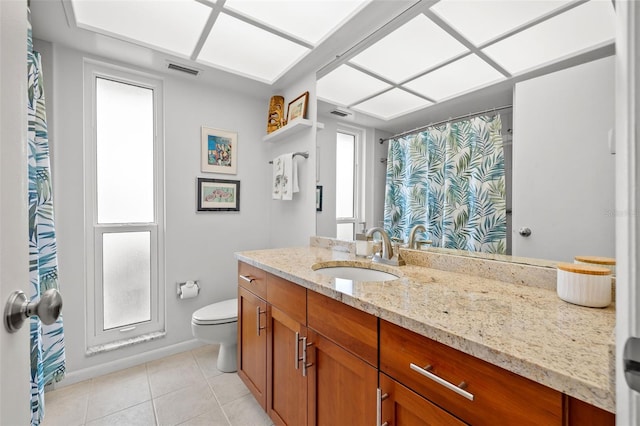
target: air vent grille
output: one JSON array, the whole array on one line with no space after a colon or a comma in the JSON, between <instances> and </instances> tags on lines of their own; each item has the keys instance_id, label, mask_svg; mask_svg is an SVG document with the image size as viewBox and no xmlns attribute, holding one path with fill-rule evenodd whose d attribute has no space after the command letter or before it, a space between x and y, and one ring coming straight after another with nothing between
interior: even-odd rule
<instances>
[{"instance_id":1,"label":"air vent grille","mask_svg":"<svg viewBox=\"0 0 640 426\"><path fill-rule=\"evenodd\" d=\"M169 63L168 66L169 69L186 73L191 75L196 76L198 75L200 71L196 69L189 68L184 66L172 63Z\"/></svg>"},{"instance_id":2,"label":"air vent grille","mask_svg":"<svg viewBox=\"0 0 640 426\"><path fill-rule=\"evenodd\" d=\"M329 113L342 117L346 117L351 115L351 113L344 111L336 109L333 110Z\"/></svg>"}]
</instances>

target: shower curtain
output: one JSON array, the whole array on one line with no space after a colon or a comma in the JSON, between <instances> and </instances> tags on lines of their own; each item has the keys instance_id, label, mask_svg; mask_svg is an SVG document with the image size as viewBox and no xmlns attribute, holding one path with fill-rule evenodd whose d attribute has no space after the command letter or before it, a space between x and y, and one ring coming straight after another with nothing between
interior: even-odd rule
<instances>
[{"instance_id":1,"label":"shower curtain","mask_svg":"<svg viewBox=\"0 0 640 426\"><path fill-rule=\"evenodd\" d=\"M422 224L427 230L422 237L432 240L432 246L504 254L506 250L506 199L504 161L501 132L501 120L499 115L482 116L432 127L424 131L391 140L389 146L387 168L384 225L390 236L406 241L413 225Z\"/></svg>"},{"instance_id":2,"label":"shower curtain","mask_svg":"<svg viewBox=\"0 0 640 426\"><path fill-rule=\"evenodd\" d=\"M43 292L51 288L58 288L58 276L52 188L50 172L49 146L47 129L41 60L39 53L33 50L30 18L27 39L28 91L28 191L29 213L29 262L31 289L30 300L37 300ZM45 325L36 317L30 318L31 362L31 425L40 425L44 416L44 386L52 382L62 380L65 370L64 339L62 317L51 325Z\"/></svg>"}]
</instances>

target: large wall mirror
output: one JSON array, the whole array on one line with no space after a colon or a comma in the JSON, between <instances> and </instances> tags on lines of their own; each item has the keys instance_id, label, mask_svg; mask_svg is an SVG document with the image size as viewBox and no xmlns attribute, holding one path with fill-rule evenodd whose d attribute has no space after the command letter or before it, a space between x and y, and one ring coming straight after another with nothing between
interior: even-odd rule
<instances>
[{"instance_id":1,"label":"large wall mirror","mask_svg":"<svg viewBox=\"0 0 640 426\"><path fill-rule=\"evenodd\" d=\"M527 262L536 259L571 262L576 255L614 257L615 206L613 129L614 125L614 14L611 2L527 2L532 10L513 10L509 2L425 1L397 13L387 24L370 30L370 35L318 73L318 118L326 127L317 135L318 157L317 183L323 190L323 209L317 213L317 235L352 240L354 233L383 224L388 137L435 123L464 119L478 112L501 115L507 192L507 253L511 260ZM576 40L567 41L566 28L571 28ZM483 22L482 28L474 28L473 20ZM350 201L352 208L345 212L344 208Z\"/></svg>"}]
</instances>

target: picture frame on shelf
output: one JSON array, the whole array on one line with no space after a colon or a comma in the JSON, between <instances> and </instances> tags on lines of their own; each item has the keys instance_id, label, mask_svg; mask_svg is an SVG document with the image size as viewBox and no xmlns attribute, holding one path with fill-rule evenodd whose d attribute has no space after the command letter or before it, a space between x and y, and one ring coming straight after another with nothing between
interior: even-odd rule
<instances>
[{"instance_id":1,"label":"picture frame on shelf","mask_svg":"<svg viewBox=\"0 0 640 426\"><path fill-rule=\"evenodd\" d=\"M197 178L197 211L240 211L240 181L236 180L215 179L203 178Z\"/></svg>"},{"instance_id":2,"label":"picture frame on shelf","mask_svg":"<svg viewBox=\"0 0 640 426\"><path fill-rule=\"evenodd\" d=\"M292 101L288 103L287 116L287 124L296 119L301 118L306 118L309 94L309 92L307 91Z\"/></svg>"},{"instance_id":3,"label":"picture frame on shelf","mask_svg":"<svg viewBox=\"0 0 640 426\"><path fill-rule=\"evenodd\" d=\"M238 144L238 140L237 133L229 131L202 126L201 133L201 171L207 173L237 174Z\"/></svg>"},{"instance_id":4,"label":"picture frame on shelf","mask_svg":"<svg viewBox=\"0 0 640 426\"><path fill-rule=\"evenodd\" d=\"M316 189L316 211L321 213L322 209L323 189L323 186L317 184Z\"/></svg>"}]
</instances>

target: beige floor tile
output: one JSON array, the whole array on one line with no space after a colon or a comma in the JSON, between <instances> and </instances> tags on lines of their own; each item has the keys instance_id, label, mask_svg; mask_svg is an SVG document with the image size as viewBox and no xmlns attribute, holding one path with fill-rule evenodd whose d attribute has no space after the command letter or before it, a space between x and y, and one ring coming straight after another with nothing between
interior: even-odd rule
<instances>
[{"instance_id":1,"label":"beige floor tile","mask_svg":"<svg viewBox=\"0 0 640 426\"><path fill-rule=\"evenodd\" d=\"M190 352L182 354L148 364L148 374L152 397L156 398L163 395L186 387L187 388L205 385L206 380L194 357Z\"/></svg>"},{"instance_id":2,"label":"beige floor tile","mask_svg":"<svg viewBox=\"0 0 640 426\"><path fill-rule=\"evenodd\" d=\"M134 406L151 399L151 393L147 376L146 367L142 365L99 377L93 380L93 385L91 393L89 397L86 420L89 421L103 417Z\"/></svg>"},{"instance_id":3,"label":"beige floor tile","mask_svg":"<svg viewBox=\"0 0 640 426\"><path fill-rule=\"evenodd\" d=\"M221 405L223 406L228 403L244 396L250 392L236 373L227 373L216 376L207 379L216 397Z\"/></svg>"},{"instance_id":4,"label":"beige floor tile","mask_svg":"<svg viewBox=\"0 0 640 426\"><path fill-rule=\"evenodd\" d=\"M42 426L76 426L84 424L87 409L88 399L92 385L91 381L87 381L56 389L45 393L45 417Z\"/></svg>"},{"instance_id":5,"label":"beige floor tile","mask_svg":"<svg viewBox=\"0 0 640 426\"><path fill-rule=\"evenodd\" d=\"M217 407L201 415L191 419L185 422L180 424L180 426L231 426L225 415L221 407L217 406Z\"/></svg>"},{"instance_id":6,"label":"beige floor tile","mask_svg":"<svg viewBox=\"0 0 640 426\"><path fill-rule=\"evenodd\" d=\"M191 419L206 413L219 406L211 390L208 385L204 385L193 387L187 387L164 395L153 399L158 422L159 426L170 426L177 425Z\"/></svg>"},{"instance_id":7,"label":"beige floor tile","mask_svg":"<svg viewBox=\"0 0 640 426\"><path fill-rule=\"evenodd\" d=\"M269 426L273 425L273 423L267 414L263 410L251 394L249 394L242 397L222 406L222 407L230 422L231 426L260 426L264 425Z\"/></svg>"},{"instance_id":8,"label":"beige floor tile","mask_svg":"<svg viewBox=\"0 0 640 426\"><path fill-rule=\"evenodd\" d=\"M95 420L87 423L86 426L112 426L116 425L121 426L156 426L156 420L152 402L150 401L145 402L107 416Z\"/></svg>"},{"instance_id":9,"label":"beige floor tile","mask_svg":"<svg viewBox=\"0 0 640 426\"><path fill-rule=\"evenodd\" d=\"M218 354L219 348L219 344L215 344L211 345L208 345L192 350L192 352L201 370L206 378L207 378L223 374L217 367Z\"/></svg>"}]
</instances>

